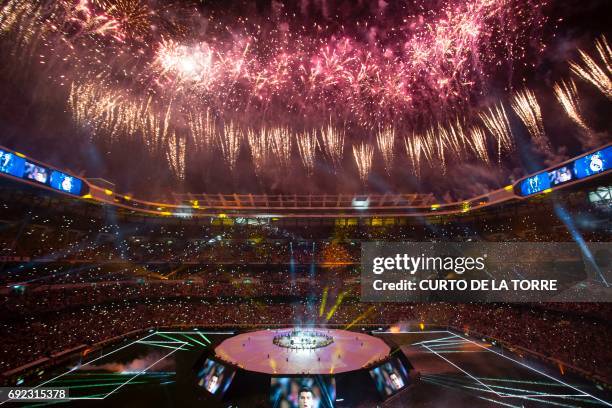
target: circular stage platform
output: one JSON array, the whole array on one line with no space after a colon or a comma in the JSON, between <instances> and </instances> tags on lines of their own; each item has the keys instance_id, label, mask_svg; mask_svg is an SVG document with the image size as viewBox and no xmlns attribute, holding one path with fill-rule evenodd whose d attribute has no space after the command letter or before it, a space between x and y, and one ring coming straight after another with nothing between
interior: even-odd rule
<instances>
[{"instance_id":1,"label":"circular stage platform","mask_svg":"<svg viewBox=\"0 0 612 408\"><path fill-rule=\"evenodd\" d=\"M268 374L335 374L357 370L374 362L389 357L390 347L380 339L369 335L342 330L309 328L287 328L285 329L256 331L242 334L224 340L220 345L215 348L216 357L241 367L245 370ZM331 342L325 341L323 346L313 347L298 347L302 341L295 332L301 329L304 338L327 336L331 337ZM295 347L278 346L280 338L289 338L294 341Z\"/></svg>"}]
</instances>

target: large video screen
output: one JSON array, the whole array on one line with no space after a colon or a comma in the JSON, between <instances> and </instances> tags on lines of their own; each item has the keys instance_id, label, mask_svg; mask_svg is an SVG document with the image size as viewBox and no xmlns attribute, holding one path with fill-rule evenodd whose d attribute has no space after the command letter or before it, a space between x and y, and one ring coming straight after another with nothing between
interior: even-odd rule
<instances>
[{"instance_id":1,"label":"large video screen","mask_svg":"<svg viewBox=\"0 0 612 408\"><path fill-rule=\"evenodd\" d=\"M0 150L0 172L11 175L15 177L23 177L25 168L25 160L18 156L13 153Z\"/></svg>"},{"instance_id":2,"label":"large video screen","mask_svg":"<svg viewBox=\"0 0 612 408\"><path fill-rule=\"evenodd\" d=\"M51 174L50 183L51 187L58 190L77 195L81 193L82 184L81 180L72 176L63 173L59 171L54 170Z\"/></svg>"},{"instance_id":3,"label":"large video screen","mask_svg":"<svg viewBox=\"0 0 612 408\"><path fill-rule=\"evenodd\" d=\"M221 397L228 389L235 375L235 370L232 368L210 359L207 358L202 368L197 372L198 381L198 385L202 387L211 394Z\"/></svg>"},{"instance_id":4,"label":"large video screen","mask_svg":"<svg viewBox=\"0 0 612 408\"><path fill-rule=\"evenodd\" d=\"M553 170L548 173L551 186L559 185L570 181L574 179L573 173L570 166L564 166L557 169Z\"/></svg>"},{"instance_id":5,"label":"large video screen","mask_svg":"<svg viewBox=\"0 0 612 408\"><path fill-rule=\"evenodd\" d=\"M49 174L49 170L39 165L26 161L25 164L25 168L24 177L31 180L38 182L42 184L46 184L48 180Z\"/></svg>"},{"instance_id":6,"label":"large video screen","mask_svg":"<svg viewBox=\"0 0 612 408\"><path fill-rule=\"evenodd\" d=\"M527 196L542 192L548 189L574 180L586 178L608 170L612 167L612 145L606 148L580 158L571 163L546 172L539 173L520 182L519 187L520 195Z\"/></svg>"},{"instance_id":7,"label":"large video screen","mask_svg":"<svg viewBox=\"0 0 612 408\"><path fill-rule=\"evenodd\" d=\"M521 194L526 196L541 192L546 189L550 188L550 181L547 173L540 173L522 181L520 186Z\"/></svg>"},{"instance_id":8,"label":"large video screen","mask_svg":"<svg viewBox=\"0 0 612 408\"><path fill-rule=\"evenodd\" d=\"M409 382L408 374L402 362L398 359L394 359L370 370L370 374L375 383L376 388L383 398L386 398L396 393L407 386Z\"/></svg>"},{"instance_id":9,"label":"large video screen","mask_svg":"<svg viewBox=\"0 0 612 408\"><path fill-rule=\"evenodd\" d=\"M335 381L333 377L327 376L311 376L307 377L272 377L271 382L271 389L270 400L272 408L331 408L335 406L336 392Z\"/></svg>"},{"instance_id":10,"label":"large video screen","mask_svg":"<svg viewBox=\"0 0 612 408\"><path fill-rule=\"evenodd\" d=\"M612 168L612 146L609 147L585 156L576 160L574 163L574 170L577 178L579 179L589 177L596 174L601 173Z\"/></svg>"},{"instance_id":11,"label":"large video screen","mask_svg":"<svg viewBox=\"0 0 612 408\"><path fill-rule=\"evenodd\" d=\"M83 181L78 178L25 159L12 152L5 151L0 149L0 173L4 173L13 176L47 185L59 191L76 195L80 195L83 188Z\"/></svg>"}]
</instances>

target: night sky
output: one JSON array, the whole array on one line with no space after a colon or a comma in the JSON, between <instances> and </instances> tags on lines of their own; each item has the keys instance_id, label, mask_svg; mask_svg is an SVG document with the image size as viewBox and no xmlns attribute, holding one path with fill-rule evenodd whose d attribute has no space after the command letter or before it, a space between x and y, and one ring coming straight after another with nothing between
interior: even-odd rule
<instances>
[{"instance_id":1,"label":"night sky","mask_svg":"<svg viewBox=\"0 0 612 408\"><path fill-rule=\"evenodd\" d=\"M459 19L444 23L445 14L459 12L462 2L325 1L275 2L261 0L254 2L220 1L163 3L132 0L123 2L107 0L80 10L78 1L48 2L34 11L19 8L20 1L5 2L0 17L0 144L56 166L89 177L101 177L116 183L116 191L163 199L173 192L303 193L432 192L441 198L463 198L503 186L520 177L610 141L610 101L591 84L571 74L568 61L579 61L579 48L595 58L595 39L609 35L611 9L609 1L552 1L534 8L532 2L509 1L514 7L534 11L533 23L523 24L516 15L504 25L485 11L466 16L483 24L480 31L466 34L456 29ZM465 130L478 124L479 114L498 103L504 104L515 147L498 159L493 136L488 137L489 164L468 153L454 153L448 144L444 159L423 157L418 175L402 141L460 119ZM257 173L246 136L249 129L287 128L292 139L306 132L318 132L328 124L346 136L341 163L334 167L320 145L316 151L314 173L308 177L295 142L291 146L286 167L280 167L281 160L271 151ZM214 140L197 148L190 120L207 111L221 136L231 124L239 127L242 135L236 163L232 171L223 150ZM551 146L546 152L538 148L511 106L512 93L525 87L533 91L541 108L545 133ZM352 147L364 143L376 147L376 134L383 128L395 128L394 161L387 173L381 152L375 148L367 181L359 180ZM132 116L106 116L98 121L78 120L71 97L87 88L93 90L83 117L109 101L130 107ZM589 129L588 133L571 121L553 95L553 84L572 79L576 82L582 116ZM153 147L147 145L155 132L139 128L147 111L153 119L147 126L167 132L169 140L184 140L184 163L172 163L167 140ZM104 26L114 15L113 3L131 4L145 14ZM437 55L426 47L449 38L448 51ZM476 45L456 51L465 37ZM203 74L208 55L216 65ZM504 41L513 39L511 55Z\"/></svg>"}]
</instances>

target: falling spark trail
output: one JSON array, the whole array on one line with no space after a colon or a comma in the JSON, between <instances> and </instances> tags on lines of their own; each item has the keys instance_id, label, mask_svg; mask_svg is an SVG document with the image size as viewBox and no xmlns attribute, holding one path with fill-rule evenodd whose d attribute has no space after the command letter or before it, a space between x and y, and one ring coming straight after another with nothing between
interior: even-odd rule
<instances>
[{"instance_id":1,"label":"falling spark trail","mask_svg":"<svg viewBox=\"0 0 612 408\"><path fill-rule=\"evenodd\" d=\"M286 128L278 127L274 128L270 131L271 141L271 145L273 153L274 153L275 159L280 166L278 167L286 168L290 165L291 156L292 140L290 131Z\"/></svg>"},{"instance_id":2,"label":"falling spark trail","mask_svg":"<svg viewBox=\"0 0 612 408\"><path fill-rule=\"evenodd\" d=\"M490 162L489 156L487 148L486 137L484 130L477 126L470 129L470 138L471 146L474 152L480 159L486 163Z\"/></svg>"},{"instance_id":3,"label":"falling spark trail","mask_svg":"<svg viewBox=\"0 0 612 408\"><path fill-rule=\"evenodd\" d=\"M312 176L314 171L315 161L315 156L317 145L318 144L316 135L312 132L303 132L297 136L297 144L301 160L306 170L308 176Z\"/></svg>"},{"instance_id":4,"label":"falling spark trail","mask_svg":"<svg viewBox=\"0 0 612 408\"><path fill-rule=\"evenodd\" d=\"M393 164L394 154L395 130L390 127L386 127L377 133L376 140L378 148L382 155L386 171L389 175Z\"/></svg>"},{"instance_id":5,"label":"falling spark trail","mask_svg":"<svg viewBox=\"0 0 612 408\"><path fill-rule=\"evenodd\" d=\"M168 138L168 147L167 156L170 167L173 171L174 175L180 180L184 180L185 176L186 150L186 142L184 138L177 137L174 133Z\"/></svg>"},{"instance_id":6,"label":"falling spark trail","mask_svg":"<svg viewBox=\"0 0 612 408\"><path fill-rule=\"evenodd\" d=\"M224 135L219 137L219 145L225 160L232 171L235 169L241 145L241 134L239 129L230 121L229 124L225 124L223 134Z\"/></svg>"},{"instance_id":7,"label":"falling spark trail","mask_svg":"<svg viewBox=\"0 0 612 408\"><path fill-rule=\"evenodd\" d=\"M581 63L570 62L571 71L580 78L592 84L609 99L612 99L612 81L611 77L612 71L612 52L605 36L603 36L596 41L596 49L602 62L602 67L592 57L582 50L578 50L581 57Z\"/></svg>"},{"instance_id":8,"label":"falling spark trail","mask_svg":"<svg viewBox=\"0 0 612 408\"><path fill-rule=\"evenodd\" d=\"M366 182L372 165L372 161L374 150L372 146L367 144L362 144L357 146L353 146L353 154L357 165L359 176L362 182Z\"/></svg>"},{"instance_id":9,"label":"falling spark trail","mask_svg":"<svg viewBox=\"0 0 612 408\"><path fill-rule=\"evenodd\" d=\"M419 179L421 172L421 163L422 143L422 139L419 135L414 135L410 138L405 138L404 142L406 153L411 163L411 169L416 178Z\"/></svg>"},{"instance_id":10,"label":"falling spark trail","mask_svg":"<svg viewBox=\"0 0 612 408\"><path fill-rule=\"evenodd\" d=\"M199 112L195 114L191 112L189 114L189 128L192 139L197 149L201 151L205 150L210 146L216 132L215 124L208 109L205 114Z\"/></svg>"},{"instance_id":11,"label":"falling spark trail","mask_svg":"<svg viewBox=\"0 0 612 408\"><path fill-rule=\"evenodd\" d=\"M541 112L541 110L535 95L533 92L526 88L521 91L516 92L513 96L512 101L512 107L528 130L536 146L542 151L549 151L550 149L549 143L545 134Z\"/></svg>"},{"instance_id":12,"label":"falling spark trail","mask_svg":"<svg viewBox=\"0 0 612 408\"><path fill-rule=\"evenodd\" d=\"M501 155L502 149L512 150L513 145L511 132L509 123L503 104L499 103L500 104L493 107L489 107L485 112L480 113L480 117L483 123L489 131L495 138L497 143L498 162L501 162Z\"/></svg>"},{"instance_id":13,"label":"falling spark trail","mask_svg":"<svg viewBox=\"0 0 612 408\"><path fill-rule=\"evenodd\" d=\"M268 158L270 147L270 143L266 129L262 129L258 131L250 129L247 132L247 141L249 145L256 173L260 177L262 176L264 167Z\"/></svg>"},{"instance_id":14,"label":"falling spark trail","mask_svg":"<svg viewBox=\"0 0 612 408\"><path fill-rule=\"evenodd\" d=\"M344 132L336 130L331 124L331 123L321 129L322 147L332 163L336 167L340 167L344 152L344 145L345 139Z\"/></svg>"},{"instance_id":15,"label":"falling spark trail","mask_svg":"<svg viewBox=\"0 0 612 408\"><path fill-rule=\"evenodd\" d=\"M581 115L577 88L575 83L572 79L568 82L563 80L559 83L555 83L553 88L556 97L570 119L578 126L587 133L591 132Z\"/></svg>"}]
</instances>

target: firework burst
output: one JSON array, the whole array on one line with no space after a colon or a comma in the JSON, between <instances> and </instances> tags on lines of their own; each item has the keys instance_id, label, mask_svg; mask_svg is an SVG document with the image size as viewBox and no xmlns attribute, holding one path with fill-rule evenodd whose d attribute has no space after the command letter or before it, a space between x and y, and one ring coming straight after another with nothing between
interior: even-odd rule
<instances>
[{"instance_id":1,"label":"firework burst","mask_svg":"<svg viewBox=\"0 0 612 408\"><path fill-rule=\"evenodd\" d=\"M469 132L471 137L466 140L469 140L472 149L476 156L481 160L486 163L490 162L487 146L487 141L485 133L483 129L477 126L471 128Z\"/></svg>"},{"instance_id":2,"label":"firework burst","mask_svg":"<svg viewBox=\"0 0 612 408\"><path fill-rule=\"evenodd\" d=\"M266 129L262 129L258 131L250 129L247 132L247 140L250 148L255 170L258 176L261 177L270 152L270 141Z\"/></svg>"},{"instance_id":3,"label":"firework burst","mask_svg":"<svg viewBox=\"0 0 612 408\"><path fill-rule=\"evenodd\" d=\"M309 175L313 174L317 145L336 172L343 163L345 149L351 149L359 167L372 167L371 149L378 148L387 174L393 169L395 134L419 133L403 143L416 175L420 175L423 162L437 162L444 173L451 160L463 160L472 154L487 162L487 135L497 140L498 154L512 146L512 138L503 105L499 104L480 115L485 127L474 125L472 103L481 97L493 78L524 62L528 50L542 51L538 33L546 20L541 14L542 2L534 0L449 0L408 2L398 8L400 13L353 24L321 24L283 10L272 23L269 18L246 18L214 14L214 10L146 0L66 0L38 3L25 0L7 0L0 5L0 49L8 58L40 63L40 77L57 85L71 84L66 104L75 124L96 143L113 144L136 139L157 159L167 156L169 169L180 179L184 178L186 145L194 148L190 155L205 155L216 143L229 167L235 170L243 136L247 139L258 176L271 161L285 170L290 164L294 136L303 166ZM596 48L609 72L609 47L603 38ZM354 142L374 134L375 145L366 147ZM303 131L295 135L286 125L299 126ZM588 62L583 55L583 71L587 72Z\"/></svg>"},{"instance_id":4,"label":"firework burst","mask_svg":"<svg viewBox=\"0 0 612 408\"><path fill-rule=\"evenodd\" d=\"M272 129L270 133L271 139L271 146L276 160L280 168L287 168L290 164L292 148L292 139L290 131L286 128L282 127Z\"/></svg>"},{"instance_id":5,"label":"firework burst","mask_svg":"<svg viewBox=\"0 0 612 408\"><path fill-rule=\"evenodd\" d=\"M157 75L161 78L173 78L179 83L188 83L191 85L196 85L201 89L207 90L211 88L219 74L219 67L215 63L213 57L213 50L205 43L198 44L190 46L180 44L171 40L160 42L156 59L153 66L159 67Z\"/></svg>"},{"instance_id":6,"label":"firework burst","mask_svg":"<svg viewBox=\"0 0 612 408\"><path fill-rule=\"evenodd\" d=\"M362 145L353 146L353 154L357 167L360 179L363 183L367 182L368 177L372 164L374 150L372 146L368 144L360 144Z\"/></svg>"},{"instance_id":7,"label":"firework burst","mask_svg":"<svg viewBox=\"0 0 612 408\"><path fill-rule=\"evenodd\" d=\"M480 113L480 118L485 126L494 137L497 144L498 162L501 162L501 157L502 149L510 151L513 147L513 141L510 126L503 103L500 103L494 107L490 107L484 112Z\"/></svg>"},{"instance_id":8,"label":"firework burst","mask_svg":"<svg viewBox=\"0 0 612 408\"><path fill-rule=\"evenodd\" d=\"M331 123L321 129L320 132L322 142L321 145L325 153L334 167L340 167L344 153L345 135L343 131L339 131L333 127Z\"/></svg>"},{"instance_id":9,"label":"firework burst","mask_svg":"<svg viewBox=\"0 0 612 408\"><path fill-rule=\"evenodd\" d=\"M455 124L449 123L445 126L440 123L439 122L437 127L439 138L438 142L447 146L449 151L453 152L454 156L458 158L462 156L463 147L465 143L465 135L461 124L458 119L457 119Z\"/></svg>"},{"instance_id":10,"label":"firework burst","mask_svg":"<svg viewBox=\"0 0 612 408\"><path fill-rule=\"evenodd\" d=\"M421 170L421 156L423 149L423 141L422 137L415 135L411 136L413 137L403 139L406 153L411 163L411 170L415 177L420 178Z\"/></svg>"},{"instance_id":11,"label":"firework burst","mask_svg":"<svg viewBox=\"0 0 612 408\"><path fill-rule=\"evenodd\" d=\"M128 36L135 37L141 37L149 34L154 25L150 18L158 11L154 12L144 0L93 0L91 4L104 11L105 14L113 19L120 28L121 32Z\"/></svg>"},{"instance_id":12,"label":"firework burst","mask_svg":"<svg viewBox=\"0 0 612 408\"><path fill-rule=\"evenodd\" d=\"M170 168L176 177L180 180L184 180L185 176L186 162L186 142L185 138L177 137L174 133L168 138L167 153L167 158Z\"/></svg>"},{"instance_id":13,"label":"firework burst","mask_svg":"<svg viewBox=\"0 0 612 408\"><path fill-rule=\"evenodd\" d=\"M314 132L303 132L297 136L297 143L298 149L302 163L305 169L306 169L307 175L312 176L314 171L315 163L315 159L316 149L318 144L318 140Z\"/></svg>"},{"instance_id":14,"label":"firework burst","mask_svg":"<svg viewBox=\"0 0 612 408\"><path fill-rule=\"evenodd\" d=\"M90 81L82 83L74 82L71 86L69 97L69 107L76 125L80 127L87 132L92 140L102 140L107 143L121 142L128 136L142 139L149 148L153 150L160 147L161 143L167 139L169 135L168 131L171 120L171 108L167 109L165 115L160 119L152 109L150 99L145 100L135 103L128 97L122 93L99 85L100 79L96 82Z\"/></svg>"},{"instance_id":15,"label":"firework burst","mask_svg":"<svg viewBox=\"0 0 612 408\"><path fill-rule=\"evenodd\" d=\"M554 94L568 116L577 126L587 133L590 133L590 129L587 125L580 112L580 105L578 95L578 91L575 82L571 80L567 82L562 80L560 83L556 83L553 88Z\"/></svg>"},{"instance_id":16,"label":"firework burst","mask_svg":"<svg viewBox=\"0 0 612 408\"><path fill-rule=\"evenodd\" d=\"M242 134L240 130L232 121L224 125L223 130L223 135L218 138L220 148L224 158L232 171L235 169L242 142Z\"/></svg>"},{"instance_id":17,"label":"firework burst","mask_svg":"<svg viewBox=\"0 0 612 408\"><path fill-rule=\"evenodd\" d=\"M216 125L209 110L206 110L205 115L198 111L197 113L189 112L188 126L191 137L195 146L198 150L203 151L210 146L216 132Z\"/></svg>"},{"instance_id":18,"label":"firework burst","mask_svg":"<svg viewBox=\"0 0 612 408\"><path fill-rule=\"evenodd\" d=\"M592 84L605 95L608 99L612 99L612 81L611 77L612 71L612 52L605 36L603 36L596 41L596 49L602 62L602 67L592 57L582 50L578 50L581 57L581 63L570 62L571 71L580 78Z\"/></svg>"},{"instance_id":19,"label":"firework burst","mask_svg":"<svg viewBox=\"0 0 612 408\"><path fill-rule=\"evenodd\" d=\"M526 88L521 91L516 92L513 96L512 101L512 107L528 130L536 146L542 151L550 151L550 145L545 134L543 122L540 107L534 93L530 90Z\"/></svg>"},{"instance_id":20,"label":"firework burst","mask_svg":"<svg viewBox=\"0 0 612 408\"><path fill-rule=\"evenodd\" d=\"M390 127L386 127L378 132L376 136L376 140L379 151L381 152L387 173L389 174L391 170L393 164L394 154L395 130Z\"/></svg>"},{"instance_id":21,"label":"firework burst","mask_svg":"<svg viewBox=\"0 0 612 408\"><path fill-rule=\"evenodd\" d=\"M446 174L447 165L446 160L446 153L447 145L444 139L437 132L440 128L439 123L436 127L432 127L426 131L425 135L427 140L426 146L431 146L430 152L430 156L439 164L441 173Z\"/></svg>"}]
</instances>

